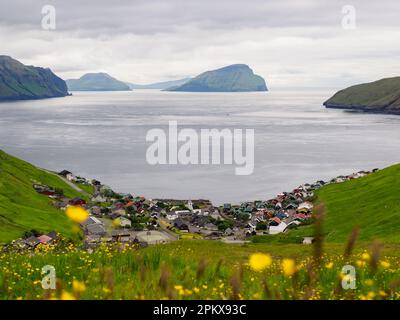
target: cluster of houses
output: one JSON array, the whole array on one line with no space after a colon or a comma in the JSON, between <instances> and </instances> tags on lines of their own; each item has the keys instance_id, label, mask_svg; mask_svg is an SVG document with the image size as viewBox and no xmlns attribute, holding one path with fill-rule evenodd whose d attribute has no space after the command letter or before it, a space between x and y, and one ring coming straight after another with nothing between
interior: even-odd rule
<instances>
[{"instance_id":1,"label":"cluster of houses","mask_svg":"<svg viewBox=\"0 0 400 320\"><path fill-rule=\"evenodd\" d=\"M18 251L32 251L40 245L47 245L54 244L59 237L59 235L54 231L46 234L40 234L36 235L31 233L24 238L18 239L13 241L8 245L3 248L4 251L11 251L9 250Z\"/></svg>"},{"instance_id":2,"label":"cluster of houses","mask_svg":"<svg viewBox=\"0 0 400 320\"><path fill-rule=\"evenodd\" d=\"M84 184L89 185L90 183L90 181L83 177L75 176L72 172L65 170L62 171L58 173L60 174L58 175L62 176L68 180L72 182L74 182L78 184Z\"/></svg>"},{"instance_id":3,"label":"cluster of houses","mask_svg":"<svg viewBox=\"0 0 400 320\"><path fill-rule=\"evenodd\" d=\"M226 230L218 227L219 222L224 220L223 216L220 214L220 210L209 203L203 208L193 208L193 201L189 200L186 204L186 210L174 210L167 213L166 218L172 227L182 232L188 232L201 235L208 239L222 237L225 233Z\"/></svg>"},{"instance_id":4,"label":"cluster of houses","mask_svg":"<svg viewBox=\"0 0 400 320\"><path fill-rule=\"evenodd\" d=\"M363 177L379 170L375 169L371 171L362 171L346 176L339 176L328 181L324 181L320 180L312 184L306 184L302 185L290 192L285 192L278 194L275 198L265 201L246 202L239 205L224 204L223 208L223 212L237 220L247 221L245 229L246 236L250 236L258 234L276 234L283 233L302 224L309 223L312 217L314 192L318 189L328 184L340 183L354 179ZM311 243L312 239L308 237L304 239L303 243Z\"/></svg>"},{"instance_id":5,"label":"cluster of houses","mask_svg":"<svg viewBox=\"0 0 400 320\"><path fill-rule=\"evenodd\" d=\"M58 174L76 184L89 184L93 186L94 192L90 199L64 197L63 191L35 182L32 187L39 193L50 198L55 206L63 211L69 206L82 206L90 213L89 218L80 225L85 235L85 245L89 247L102 242L113 242L138 243L142 245L167 242L173 239L178 239L182 233L198 234L205 239L220 239L230 241L245 241L248 237L260 234L274 234L283 233L302 224L311 222L313 207L312 201L316 190L328 184L342 182L363 177L379 169L371 171L362 171L346 176L340 176L328 181L318 181L312 184L304 184L289 192L280 193L273 199L262 201L245 202L238 205L225 204L219 207L214 207L210 201L201 199L197 200L147 199L143 197L117 193L97 180L88 181L84 178L74 176L71 172L64 170ZM55 238L55 232L45 235L28 237L15 242L19 247L28 248L33 248L40 244L51 243ZM306 238L303 243L311 243L313 238Z\"/></svg>"}]
</instances>

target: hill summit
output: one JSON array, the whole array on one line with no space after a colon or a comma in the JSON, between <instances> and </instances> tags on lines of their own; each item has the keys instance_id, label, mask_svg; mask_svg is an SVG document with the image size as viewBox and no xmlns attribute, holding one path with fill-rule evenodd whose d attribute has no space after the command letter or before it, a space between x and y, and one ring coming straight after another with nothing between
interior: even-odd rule
<instances>
[{"instance_id":1,"label":"hill summit","mask_svg":"<svg viewBox=\"0 0 400 320\"><path fill-rule=\"evenodd\" d=\"M106 73L88 73L77 79L70 79L66 81L70 91L129 91L131 90L127 84L114 78Z\"/></svg>"},{"instance_id":2,"label":"hill summit","mask_svg":"<svg viewBox=\"0 0 400 320\"><path fill-rule=\"evenodd\" d=\"M236 64L228 66L219 69L205 72L199 75L185 83L179 86L167 89L167 91L205 92L241 92L262 91L266 91L268 90L264 79L260 76L256 75L248 65L242 64Z\"/></svg>"}]
</instances>

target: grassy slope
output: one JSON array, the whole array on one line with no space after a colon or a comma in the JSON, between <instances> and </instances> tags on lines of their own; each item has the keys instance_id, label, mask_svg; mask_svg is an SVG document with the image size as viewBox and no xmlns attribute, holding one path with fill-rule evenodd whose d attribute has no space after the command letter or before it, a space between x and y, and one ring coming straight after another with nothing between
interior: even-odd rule
<instances>
[{"instance_id":1,"label":"grassy slope","mask_svg":"<svg viewBox=\"0 0 400 320\"><path fill-rule=\"evenodd\" d=\"M396 165L363 178L339 184L335 184L324 187L317 192L317 202L325 203L326 209L326 214L324 226L324 231L326 235L326 241L340 243L346 242L353 228L359 225L360 229L359 240L365 242L377 239L387 243L400 243L400 192L400 165ZM313 233L313 226L307 226L294 230L283 236L278 237L280 241L285 240L288 242L302 236L311 236Z\"/></svg>"},{"instance_id":2,"label":"grassy slope","mask_svg":"<svg viewBox=\"0 0 400 320\"><path fill-rule=\"evenodd\" d=\"M392 105L389 109L398 109L400 97L400 77L393 78L384 79L370 83L356 85L340 91L324 103L328 106L341 105L351 107L376 107L381 108L389 106L387 105Z\"/></svg>"},{"instance_id":3,"label":"grassy slope","mask_svg":"<svg viewBox=\"0 0 400 320\"><path fill-rule=\"evenodd\" d=\"M123 82L116 79L105 73L89 73L84 75L79 79L74 79L66 80L67 85L70 91L129 91L130 89L128 85Z\"/></svg>"},{"instance_id":4,"label":"grassy slope","mask_svg":"<svg viewBox=\"0 0 400 320\"><path fill-rule=\"evenodd\" d=\"M66 96L68 94L65 82L52 73L50 69L46 69L30 66L26 66L11 57L0 55L0 100L29 99Z\"/></svg>"},{"instance_id":5,"label":"grassy slope","mask_svg":"<svg viewBox=\"0 0 400 320\"><path fill-rule=\"evenodd\" d=\"M14 239L20 237L24 231L34 229L45 232L55 230L71 238L72 236L70 223L62 211L56 209L51 205L48 197L36 193L32 186L32 182L35 181L54 187L63 189L66 196L71 197L81 196L79 193L71 188L58 178L25 162L0 151L0 243L4 243Z\"/></svg>"},{"instance_id":6,"label":"grassy slope","mask_svg":"<svg viewBox=\"0 0 400 320\"><path fill-rule=\"evenodd\" d=\"M91 195L95 193L94 192L95 190L93 185L84 184L74 183L77 187Z\"/></svg>"},{"instance_id":7,"label":"grassy slope","mask_svg":"<svg viewBox=\"0 0 400 320\"><path fill-rule=\"evenodd\" d=\"M265 81L262 77L255 75L249 67L245 65L233 65L215 70L205 72L190 80L177 88L170 89L170 91L185 91L208 92L229 92L252 91L267 91Z\"/></svg>"}]
</instances>

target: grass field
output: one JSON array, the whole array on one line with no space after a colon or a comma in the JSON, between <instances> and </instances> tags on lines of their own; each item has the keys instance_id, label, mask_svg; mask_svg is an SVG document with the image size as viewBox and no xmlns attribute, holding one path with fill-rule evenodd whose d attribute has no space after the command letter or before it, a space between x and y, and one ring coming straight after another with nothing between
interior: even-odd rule
<instances>
[{"instance_id":1,"label":"grass field","mask_svg":"<svg viewBox=\"0 0 400 320\"><path fill-rule=\"evenodd\" d=\"M93 185L87 184L81 184L75 183L75 184L77 187L91 195L93 195L95 190Z\"/></svg>"},{"instance_id":2,"label":"grass field","mask_svg":"<svg viewBox=\"0 0 400 320\"><path fill-rule=\"evenodd\" d=\"M350 257L345 258L339 253L344 251L344 245L334 244L327 245L319 263L313 264L313 246L268 244L230 245L215 241L195 240L185 240L163 245L154 246L139 250L127 248L120 250L104 248L94 253L89 253L70 246L64 253L44 252L30 257L20 254L0 254L0 299L46 299L50 298L63 299L399 299L400 295L398 288L400 276L399 263L399 247L394 245L384 247L378 260L376 253L370 252L368 246L358 246ZM356 266L356 280L357 288L353 290L342 290L340 284L343 277L340 272L345 263ZM41 286L42 268L47 264L55 267L57 279L57 290L43 290ZM254 271L248 258L254 253L269 254L273 261L260 271Z\"/></svg>"},{"instance_id":3,"label":"grass field","mask_svg":"<svg viewBox=\"0 0 400 320\"><path fill-rule=\"evenodd\" d=\"M66 236L75 237L71 230L71 224L63 212L54 208L50 202L48 197L36 193L32 186L34 182L45 184L51 187L63 189L65 196L70 197L82 197L82 195L67 185L60 179L55 176L37 168L30 164L0 151L0 244L8 242L22 236L23 232L33 229L42 232L46 232L55 230Z\"/></svg>"}]
</instances>

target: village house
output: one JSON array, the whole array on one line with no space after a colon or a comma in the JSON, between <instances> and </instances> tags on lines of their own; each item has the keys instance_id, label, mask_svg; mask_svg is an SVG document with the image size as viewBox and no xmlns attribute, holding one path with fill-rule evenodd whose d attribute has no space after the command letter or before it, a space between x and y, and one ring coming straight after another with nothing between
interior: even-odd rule
<instances>
[{"instance_id":1,"label":"village house","mask_svg":"<svg viewBox=\"0 0 400 320\"><path fill-rule=\"evenodd\" d=\"M302 243L302 244L306 244L310 245L313 244L315 239L313 238L315 237L304 237Z\"/></svg>"},{"instance_id":2,"label":"village house","mask_svg":"<svg viewBox=\"0 0 400 320\"><path fill-rule=\"evenodd\" d=\"M209 211L205 209L195 209L194 208L193 213L198 215L201 216L207 216L209 215Z\"/></svg>"},{"instance_id":3,"label":"village house","mask_svg":"<svg viewBox=\"0 0 400 320\"><path fill-rule=\"evenodd\" d=\"M93 197L91 199L92 202L101 203L107 202L107 198L98 193L98 194L93 195Z\"/></svg>"},{"instance_id":4,"label":"village house","mask_svg":"<svg viewBox=\"0 0 400 320\"><path fill-rule=\"evenodd\" d=\"M173 221L177 219L179 217L178 214L177 215L175 211L167 213L166 217L169 221Z\"/></svg>"},{"instance_id":5,"label":"village house","mask_svg":"<svg viewBox=\"0 0 400 320\"><path fill-rule=\"evenodd\" d=\"M111 214L114 215L120 216L124 216L126 215L126 211L122 208L118 209L112 210Z\"/></svg>"},{"instance_id":6,"label":"village house","mask_svg":"<svg viewBox=\"0 0 400 320\"><path fill-rule=\"evenodd\" d=\"M132 237L130 232L125 230L113 230L112 233L112 241L119 242L129 242L134 240Z\"/></svg>"},{"instance_id":7,"label":"village house","mask_svg":"<svg viewBox=\"0 0 400 320\"><path fill-rule=\"evenodd\" d=\"M82 228L83 227L86 227L87 225L96 224L103 224L98 218L91 216L87 219L87 220L81 223Z\"/></svg>"},{"instance_id":8,"label":"village house","mask_svg":"<svg viewBox=\"0 0 400 320\"><path fill-rule=\"evenodd\" d=\"M119 225L122 227L131 227L132 223L131 220L128 219L124 217L120 217L119 219L118 217Z\"/></svg>"},{"instance_id":9,"label":"village house","mask_svg":"<svg viewBox=\"0 0 400 320\"><path fill-rule=\"evenodd\" d=\"M65 198L65 199L60 200L62 201L58 201L53 205L57 208L61 210L65 210L69 205L69 199Z\"/></svg>"},{"instance_id":10,"label":"village house","mask_svg":"<svg viewBox=\"0 0 400 320\"><path fill-rule=\"evenodd\" d=\"M313 204L310 202L304 202L302 203L298 206L297 211L299 213L306 213L311 212L313 208Z\"/></svg>"},{"instance_id":11,"label":"village house","mask_svg":"<svg viewBox=\"0 0 400 320\"><path fill-rule=\"evenodd\" d=\"M183 220L179 218L174 220L174 227L175 227L181 231L184 231L189 232L189 228L188 224L183 221Z\"/></svg>"},{"instance_id":12,"label":"village house","mask_svg":"<svg viewBox=\"0 0 400 320\"><path fill-rule=\"evenodd\" d=\"M234 234L233 230L231 228L227 228L224 232L224 235L227 236L233 236Z\"/></svg>"},{"instance_id":13,"label":"village house","mask_svg":"<svg viewBox=\"0 0 400 320\"><path fill-rule=\"evenodd\" d=\"M54 243L54 242L58 237L57 233L53 231L52 232L38 236L34 236L34 235L28 237L24 239L19 239L12 242L8 245L2 249L6 251L10 249L18 251L23 250L31 250L35 249L38 245L42 244L43 245L49 245Z\"/></svg>"},{"instance_id":14,"label":"village house","mask_svg":"<svg viewBox=\"0 0 400 320\"><path fill-rule=\"evenodd\" d=\"M42 236L38 236L37 238L40 242L42 244L50 244L54 241L53 240L50 236L46 235L40 235Z\"/></svg>"},{"instance_id":15,"label":"village house","mask_svg":"<svg viewBox=\"0 0 400 320\"><path fill-rule=\"evenodd\" d=\"M69 201L69 205L74 206L82 206L86 205L86 201L78 197L74 198L70 200Z\"/></svg>"},{"instance_id":16,"label":"village house","mask_svg":"<svg viewBox=\"0 0 400 320\"><path fill-rule=\"evenodd\" d=\"M101 186L101 182L95 179L94 178L91 182L92 185L96 187L97 186Z\"/></svg>"},{"instance_id":17,"label":"village house","mask_svg":"<svg viewBox=\"0 0 400 320\"><path fill-rule=\"evenodd\" d=\"M103 223L98 218L91 216L87 219L87 220L82 223L81 224L82 229L84 230L87 235L91 235L104 236L106 235L106 231Z\"/></svg>"},{"instance_id":18,"label":"village house","mask_svg":"<svg viewBox=\"0 0 400 320\"><path fill-rule=\"evenodd\" d=\"M276 226L271 226L270 224L269 231L268 229L269 234L274 235L274 234L283 233L287 227L287 224L285 222L281 222L280 224Z\"/></svg>"},{"instance_id":19,"label":"village house","mask_svg":"<svg viewBox=\"0 0 400 320\"><path fill-rule=\"evenodd\" d=\"M93 206L89 208L89 211L92 215L99 216L103 213L102 212L101 207L97 206Z\"/></svg>"},{"instance_id":20,"label":"village house","mask_svg":"<svg viewBox=\"0 0 400 320\"><path fill-rule=\"evenodd\" d=\"M186 215L190 215L191 213L191 211L187 210L175 210L175 214L177 214L179 216Z\"/></svg>"},{"instance_id":21,"label":"village house","mask_svg":"<svg viewBox=\"0 0 400 320\"><path fill-rule=\"evenodd\" d=\"M97 224L91 224L86 226L85 229L85 230L88 235L92 235L105 236L107 233L105 229L103 224L99 224L95 223Z\"/></svg>"},{"instance_id":22,"label":"village house","mask_svg":"<svg viewBox=\"0 0 400 320\"><path fill-rule=\"evenodd\" d=\"M71 172L67 170L64 170L60 172L59 171L58 175L62 176L67 179L67 180L72 181L76 178L75 177Z\"/></svg>"}]
</instances>

